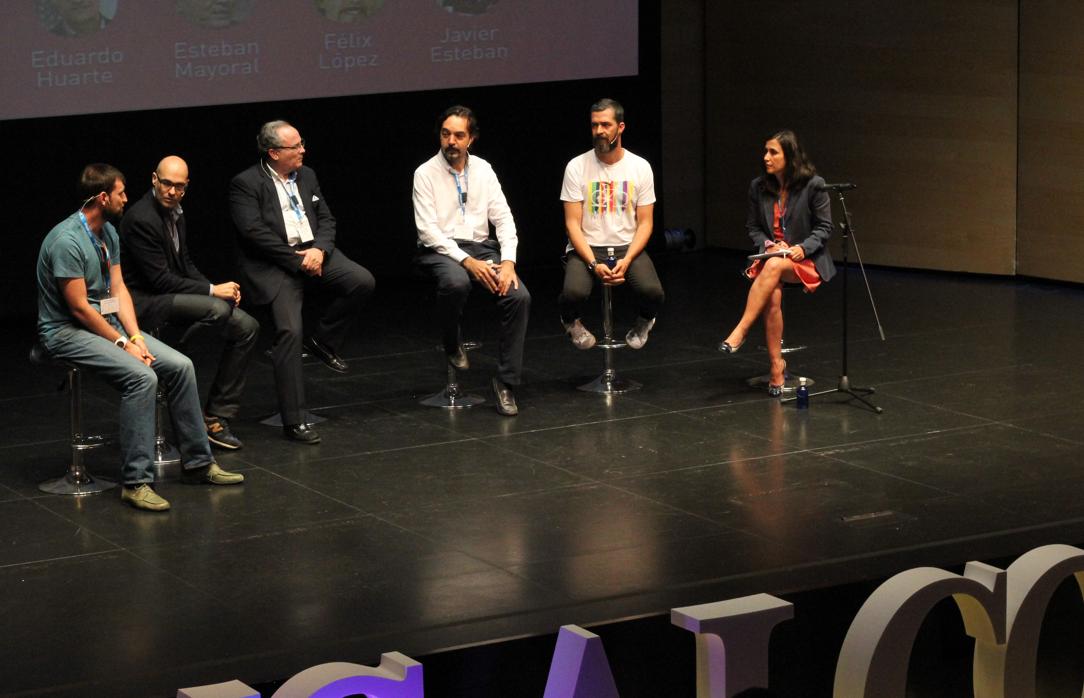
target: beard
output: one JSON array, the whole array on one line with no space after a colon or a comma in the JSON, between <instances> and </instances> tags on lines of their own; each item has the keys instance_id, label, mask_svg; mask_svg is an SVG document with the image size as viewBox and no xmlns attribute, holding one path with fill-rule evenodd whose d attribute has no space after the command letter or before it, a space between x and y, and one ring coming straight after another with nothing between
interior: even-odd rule
<instances>
[{"instance_id":1,"label":"beard","mask_svg":"<svg viewBox=\"0 0 1084 698\"><path fill-rule=\"evenodd\" d=\"M457 148L449 147L442 150L442 153L445 159L449 164L453 165L464 156L464 151Z\"/></svg>"},{"instance_id":2,"label":"beard","mask_svg":"<svg viewBox=\"0 0 1084 698\"><path fill-rule=\"evenodd\" d=\"M608 153L612 151L616 148L616 137L611 144L611 140L603 136L598 136L594 138L593 144L595 152L600 155Z\"/></svg>"},{"instance_id":3,"label":"beard","mask_svg":"<svg viewBox=\"0 0 1084 698\"><path fill-rule=\"evenodd\" d=\"M102 208L103 217L106 221L115 225L119 223L123 215L123 208L114 211L108 208Z\"/></svg>"}]
</instances>

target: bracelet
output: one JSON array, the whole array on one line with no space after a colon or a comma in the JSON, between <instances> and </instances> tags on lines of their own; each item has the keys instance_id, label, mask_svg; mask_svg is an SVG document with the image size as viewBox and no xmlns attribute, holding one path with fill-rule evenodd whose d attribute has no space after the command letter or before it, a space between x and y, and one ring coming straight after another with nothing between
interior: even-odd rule
<instances>
[{"instance_id":1,"label":"bracelet","mask_svg":"<svg viewBox=\"0 0 1084 698\"><path fill-rule=\"evenodd\" d=\"M129 341L131 341L144 340L144 336L139 333L135 333L137 334L134 334L129 337Z\"/></svg>"}]
</instances>

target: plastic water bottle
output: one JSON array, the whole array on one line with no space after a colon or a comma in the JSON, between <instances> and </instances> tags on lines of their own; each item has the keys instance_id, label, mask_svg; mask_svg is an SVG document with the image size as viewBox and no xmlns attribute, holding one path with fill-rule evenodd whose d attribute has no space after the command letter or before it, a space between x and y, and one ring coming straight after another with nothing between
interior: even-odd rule
<instances>
[{"instance_id":1,"label":"plastic water bottle","mask_svg":"<svg viewBox=\"0 0 1084 698\"><path fill-rule=\"evenodd\" d=\"M611 270L616 266L617 261L615 257L615 251L613 247L607 247L607 255L604 262Z\"/></svg>"},{"instance_id":2,"label":"plastic water bottle","mask_svg":"<svg viewBox=\"0 0 1084 698\"><path fill-rule=\"evenodd\" d=\"M809 409L809 391L806 384L806 380L803 376L799 381L799 385L796 391L796 396L795 403L797 409Z\"/></svg>"}]
</instances>

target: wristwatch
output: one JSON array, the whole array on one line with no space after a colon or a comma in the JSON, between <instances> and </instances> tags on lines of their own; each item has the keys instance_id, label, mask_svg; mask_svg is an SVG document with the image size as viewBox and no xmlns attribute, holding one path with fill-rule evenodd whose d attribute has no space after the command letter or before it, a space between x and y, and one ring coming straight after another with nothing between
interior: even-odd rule
<instances>
[{"instance_id":1,"label":"wristwatch","mask_svg":"<svg viewBox=\"0 0 1084 698\"><path fill-rule=\"evenodd\" d=\"M128 341L124 336L120 336L112 342L119 348L125 349L128 343Z\"/></svg>"},{"instance_id":2,"label":"wristwatch","mask_svg":"<svg viewBox=\"0 0 1084 698\"><path fill-rule=\"evenodd\" d=\"M598 264L598 261L594 260L587 265L589 270L589 271L594 272Z\"/></svg>"}]
</instances>

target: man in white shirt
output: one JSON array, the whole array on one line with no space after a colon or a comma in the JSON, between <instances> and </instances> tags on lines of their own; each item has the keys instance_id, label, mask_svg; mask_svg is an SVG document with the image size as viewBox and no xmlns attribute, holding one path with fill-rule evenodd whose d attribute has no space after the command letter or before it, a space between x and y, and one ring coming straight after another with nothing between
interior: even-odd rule
<instances>
[{"instance_id":1,"label":"man in white shirt","mask_svg":"<svg viewBox=\"0 0 1084 698\"><path fill-rule=\"evenodd\" d=\"M465 370L469 364L460 342L459 321L473 282L491 293L499 310L501 333L498 354L498 375L492 381L499 414L510 416L519 414L512 388L522 383L523 354L531 296L517 276L515 263L518 240L515 223L498 180L490 164L468 150L478 137L478 120L469 108L457 105L445 110L438 122L440 151L416 169L413 184L413 201L418 239L416 265L435 280L437 287L437 311L441 323L443 344L450 365ZM496 241L490 238L490 222L495 227Z\"/></svg>"},{"instance_id":2,"label":"man in white shirt","mask_svg":"<svg viewBox=\"0 0 1084 698\"><path fill-rule=\"evenodd\" d=\"M647 161L622 147L622 135L625 129L623 107L613 99L602 99L591 106L591 127L594 149L572 159L566 167L561 195L568 238L564 284L559 300L562 323L575 347L589 350L597 341L580 320L582 305L590 295L595 277L608 286L629 283L637 298L640 313L626 336L626 344L635 350L643 347L654 324L657 312L664 300L664 293L653 264L645 249L653 230L653 207L656 202L652 169ZM609 248L613 248L616 261L612 269L605 263Z\"/></svg>"}]
</instances>

